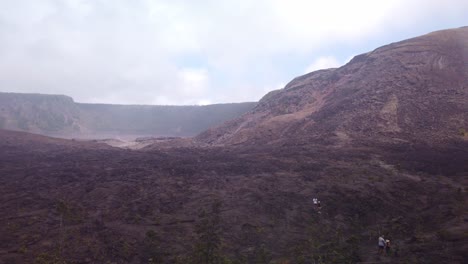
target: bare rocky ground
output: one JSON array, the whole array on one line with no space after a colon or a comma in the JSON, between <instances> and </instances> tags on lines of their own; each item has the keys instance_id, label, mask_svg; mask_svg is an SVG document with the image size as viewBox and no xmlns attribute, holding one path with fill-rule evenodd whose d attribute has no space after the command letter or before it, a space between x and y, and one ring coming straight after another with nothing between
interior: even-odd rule
<instances>
[{"instance_id":1,"label":"bare rocky ground","mask_svg":"<svg viewBox=\"0 0 468 264\"><path fill-rule=\"evenodd\" d=\"M220 202L218 229L219 239L219 253L235 263L339 263L379 262L396 263L466 263L468 248L468 223L466 190L468 165L468 146L465 140L441 147L415 144L387 145L364 143L338 147L326 144L208 148L194 147L139 151L115 148L102 144L55 139L18 132L0 131L0 263L149 263L148 251L161 263L190 263L201 236L197 228L206 218L200 212L205 209L210 214L213 203ZM379 233L385 234L394 243L390 256L377 256L376 242ZM320 212L311 201L315 197L321 200L322 208Z\"/></svg>"},{"instance_id":2,"label":"bare rocky ground","mask_svg":"<svg viewBox=\"0 0 468 264\"><path fill-rule=\"evenodd\" d=\"M81 141L107 144L108 145L114 147L126 149L136 150L145 148L150 147L148 148L154 147L161 148L165 146L168 147L172 147L182 144L185 146L191 143L191 138L173 137L138 137L136 138L126 138L128 139L114 138L99 139L89 140L81 140Z\"/></svg>"}]
</instances>

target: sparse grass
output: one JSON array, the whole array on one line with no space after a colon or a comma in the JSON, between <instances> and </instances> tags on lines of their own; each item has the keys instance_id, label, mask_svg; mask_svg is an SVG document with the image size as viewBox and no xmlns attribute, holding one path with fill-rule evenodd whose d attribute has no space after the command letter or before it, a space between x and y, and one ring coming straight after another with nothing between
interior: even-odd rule
<instances>
[{"instance_id":1,"label":"sparse grass","mask_svg":"<svg viewBox=\"0 0 468 264\"><path fill-rule=\"evenodd\" d=\"M85 214L82 208L64 200L60 199L59 199L56 204L56 212L62 217L63 217L64 224L78 224L83 222L85 217Z\"/></svg>"},{"instance_id":2,"label":"sparse grass","mask_svg":"<svg viewBox=\"0 0 468 264\"><path fill-rule=\"evenodd\" d=\"M458 132L460 136L464 137L468 137L468 131L464 128L460 128Z\"/></svg>"},{"instance_id":3,"label":"sparse grass","mask_svg":"<svg viewBox=\"0 0 468 264\"><path fill-rule=\"evenodd\" d=\"M40 253L35 257L34 262L34 264L66 264L69 263L59 257L56 253Z\"/></svg>"},{"instance_id":4,"label":"sparse grass","mask_svg":"<svg viewBox=\"0 0 468 264\"><path fill-rule=\"evenodd\" d=\"M19 254L20 253L21 254L25 254L27 251L27 247L28 246L24 245L22 246L18 249Z\"/></svg>"}]
</instances>

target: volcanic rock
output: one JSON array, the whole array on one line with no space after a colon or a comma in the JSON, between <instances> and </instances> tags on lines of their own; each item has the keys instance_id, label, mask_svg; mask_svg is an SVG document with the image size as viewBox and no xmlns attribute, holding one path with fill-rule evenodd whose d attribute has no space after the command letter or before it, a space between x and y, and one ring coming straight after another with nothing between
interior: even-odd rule
<instances>
[{"instance_id":1,"label":"volcanic rock","mask_svg":"<svg viewBox=\"0 0 468 264\"><path fill-rule=\"evenodd\" d=\"M256 107L242 116L217 127L210 129L196 137L198 141L215 145L226 145L289 142L296 143L313 141L331 144L342 144L352 141L371 140L391 142L416 140L427 142L440 142L464 138L461 132L468 127L468 26L463 28L444 30L384 46L370 52L356 56L348 63L340 68L315 71L296 78L282 89L271 92L262 98Z\"/></svg>"}]
</instances>

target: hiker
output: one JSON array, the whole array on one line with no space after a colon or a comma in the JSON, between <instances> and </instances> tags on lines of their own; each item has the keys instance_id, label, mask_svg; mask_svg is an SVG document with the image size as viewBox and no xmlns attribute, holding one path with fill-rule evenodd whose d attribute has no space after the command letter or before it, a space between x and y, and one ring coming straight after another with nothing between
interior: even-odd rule
<instances>
[{"instance_id":1,"label":"hiker","mask_svg":"<svg viewBox=\"0 0 468 264\"><path fill-rule=\"evenodd\" d=\"M383 235L380 235L378 239L378 254L383 254L385 248L386 242Z\"/></svg>"},{"instance_id":2,"label":"hiker","mask_svg":"<svg viewBox=\"0 0 468 264\"><path fill-rule=\"evenodd\" d=\"M389 255L390 253L391 246L390 241L391 240L386 240L385 247L386 255Z\"/></svg>"},{"instance_id":3,"label":"hiker","mask_svg":"<svg viewBox=\"0 0 468 264\"><path fill-rule=\"evenodd\" d=\"M318 213L322 213L319 211L321 210L321 206L320 202L317 198L313 198L313 203L315 207L315 209Z\"/></svg>"}]
</instances>

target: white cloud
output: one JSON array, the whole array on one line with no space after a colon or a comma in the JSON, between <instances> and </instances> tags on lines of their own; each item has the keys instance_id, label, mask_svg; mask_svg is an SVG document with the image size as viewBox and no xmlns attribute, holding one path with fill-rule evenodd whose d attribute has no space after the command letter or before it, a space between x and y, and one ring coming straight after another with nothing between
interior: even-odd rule
<instances>
[{"instance_id":1,"label":"white cloud","mask_svg":"<svg viewBox=\"0 0 468 264\"><path fill-rule=\"evenodd\" d=\"M201 99L203 100L199 100L197 103L197 105L203 105L201 106L205 105L213 104L212 103L211 101L206 99Z\"/></svg>"},{"instance_id":2,"label":"white cloud","mask_svg":"<svg viewBox=\"0 0 468 264\"><path fill-rule=\"evenodd\" d=\"M310 65L306 68L305 73L307 73L323 69L334 68L338 67L342 65L335 57L331 56L323 56L325 57L320 57L317 59Z\"/></svg>"},{"instance_id":3,"label":"white cloud","mask_svg":"<svg viewBox=\"0 0 468 264\"><path fill-rule=\"evenodd\" d=\"M379 1L367 0L344 1L282 0L191 1L185 0L115 0L111 1L97 0L0 0L0 85L3 91L55 93L70 95L78 101L89 102L187 104L249 101L258 99L266 92L302 73L300 66L308 63L307 58L316 58L307 70L339 66L343 59L356 51L342 52L352 46L366 47L368 39L390 36L397 40L400 31L424 27L438 29L439 23L467 25L468 1L448 0ZM322 51L331 45L341 50L341 56L325 56ZM335 54L327 49L326 54Z\"/></svg>"},{"instance_id":4,"label":"white cloud","mask_svg":"<svg viewBox=\"0 0 468 264\"><path fill-rule=\"evenodd\" d=\"M206 69L182 69L179 73L179 88L182 93L181 96L192 97L203 95L208 89L209 82L209 78L208 73Z\"/></svg>"}]
</instances>

